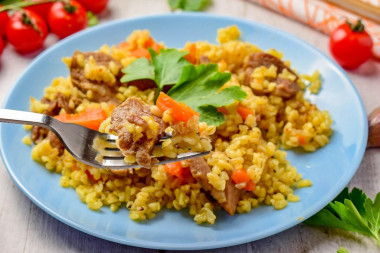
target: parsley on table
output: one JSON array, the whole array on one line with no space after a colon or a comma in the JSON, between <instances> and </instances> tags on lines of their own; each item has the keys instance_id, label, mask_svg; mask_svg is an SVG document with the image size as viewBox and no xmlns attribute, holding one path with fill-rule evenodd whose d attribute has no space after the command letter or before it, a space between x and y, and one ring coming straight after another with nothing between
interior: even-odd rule
<instances>
[{"instance_id":1,"label":"parsley on table","mask_svg":"<svg viewBox=\"0 0 380 253\"><path fill-rule=\"evenodd\" d=\"M359 189L355 188L349 193L347 187L338 196L323 209L316 214L303 222L308 225L324 226L328 227L337 228L344 230L356 232L375 238L380 247L380 239L379 235L380 225L380 193L378 193L373 201L369 198Z\"/></svg>"},{"instance_id":2,"label":"parsley on table","mask_svg":"<svg viewBox=\"0 0 380 253\"><path fill-rule=\"evenodd\" d=\"M201 11L205 9L206 7L210 5L211 1L212 0L168 0L171 10L182 9L180 10L189 11Z\"/></svg>"},{"instance_id":3,"label":"parsley on table","mask_svg":"<svg viewBox=\"0 0 380 253\"><path fill-rule=\"evenodd\" d=\"M199 113L201 122L205 122L211 125L219 126L225 122L224 115L217 110L218 107L229 105L238 100L240 101L246 97L246 93L238 86L233 86L220 90L223 85L230 80L232 74L218 72L218 64L200 65L196 67L187 61L184 57L189 52L183 52L176 49L161 49L159 54L150 49L151 61L145 58L141 58L134 61L121 71L125 74L121 79L121 82L128 82L136 80L147 79L153 80L156 84L158 88L157 94L167 85L174 85L167 93L171 97L179 102L183 102Z\"/></svg>"},{"instance_id":4,"label":"parsley on table","mask_svg":"<svg viewBox=\"0 0 380 253\"><path fill-rule=\"evenodd\" d=\"M349 253L349 252L346 248L342 247L340 247L337 251L337 253Z\"/></svg>"},{"instance_id":5,"label":"parsley on table","mask_svg":"<svg viewBox=\"0 0 380 253\"><path fill-rule=\"evenodd\" d=\"M168 91L168 95L177 101L182 102L189 106L200 114L200 122L204 121L211 125L219 126L225 122L223 114L217 111L217 107L229 105L235 102L235 100L242 100L246 97L246 93L238 86L233 86L220 90L221 87L231 78L231 74L218 72L218 64L209 64L207 65L200 65L196 67L191 65L185 67L178 83Z\"/></svg>"}]
</instances>

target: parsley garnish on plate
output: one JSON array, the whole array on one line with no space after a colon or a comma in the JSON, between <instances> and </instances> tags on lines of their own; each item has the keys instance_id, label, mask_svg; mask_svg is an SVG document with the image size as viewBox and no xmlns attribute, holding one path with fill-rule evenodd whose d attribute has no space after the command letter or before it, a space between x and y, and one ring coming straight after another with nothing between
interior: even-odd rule
<instances>
[{"instance_id":1,"label":"parsley garnish on plate","mask_svg":"<svg viewBox=\"0 0 380 253\"><path fill-rule=\"evenodd\" d=\"M308 225L325 226L325 227L338 228L344 230L356 232L375 238L380 247L380 239L379 235L380 225L380 193L378 193L373 201L369 198L359 189L355 188L349 193L347 187L338 196L323 209L316 214L303 222Z\"/></svg>"},{"instance_id":2,"label":"parsley garnish on plate","mask_svg":"<svg viewBox=\"0 0 380 253\"><path fill-rule=\"evenodd\" d=\"M222 89L223 85L230 80L232 74L218 72L218 64L211 64L194 66L183 57L189 53L173 49L161 49L159 54L150 49L151 61L145 58L140 58L134 61L128 66L121 71L125 74L121 79L121 82L128 82L136 80L147 79L153 80L156 84L158 88L158 94L165 86L169 85L174 86L166 93L171 97L179 102L185 103L200 114L200 121L212 125L218 126L224 123L225 119L222 113L217 110L218 107L229 105L235 102L235 100L241 101L246 97L246 93L238 86L233 86Z\"/></svg>"},{"instance_id":3,"label":"parsley garnish on plate","mask_svg":"<svg viewBox=\"0 0 380 253\"><path fill-rule=\"evenodd\" d=\"M132 62L128 67L123 69L122 72L126 74L121 78L121 82L128 82L136 80L145 79L149 79L154 80L158 88L158 93L162 90L164 86L176 84L179 80L181 76L183 68L187 66L192 64L182 57L188 54L188 52L182 52L175 49L161 49L158 55L153 49L149 49L152 61L151 62L145 58L140 58Z\"/></svg>"},{"instance_id":4,"label":"parsley garnish on plate","mask_svg":"<svg viewBox=\"0 0 380 253\"><path fill-rule=\"evenodd\" d=\"M218 72L218 68L217 64L209 64L207 65L200 65L196 67L192 65L184 67L183 72L179 81L175 86L170 89L168 95L177 101L185 103L200 114L200 121L206 122L210 125L218 126L224 123L225 121L223 114L217 111L218 107L229 105L235 102L235 100L242 100L246 97L246 93L238 86L233 86L220 90L221 87L231 78L231 74Z\"/></svg>"},{"instance_id":5,"label":"parsley garnish on plate","mask_svg":"<svg viewBox=\"0 0 380 253\"><path fill-rule=\"evenodd\" d=\"M205 9L206 7L210 5L211 1L212 0L168 0L171 10L182 9L180 10L189 11L201 11Z\"/></svg>"}]
</instances>

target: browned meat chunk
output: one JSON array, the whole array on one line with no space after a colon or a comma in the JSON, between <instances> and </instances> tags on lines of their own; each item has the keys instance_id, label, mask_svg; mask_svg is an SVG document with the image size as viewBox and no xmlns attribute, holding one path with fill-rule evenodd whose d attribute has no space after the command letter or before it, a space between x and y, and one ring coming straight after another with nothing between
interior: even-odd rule
<instances>
[{"instance_id":1,"label":"browned meat chunk","mask_svg":"<svg viewBox=\"0 0 380 253\"><path fill-rule=\"evenodd\" d=\"M154 81L149 79L142 79L140 80L136 80L129 82L128 81L128 86L131 85L131 86L135 86L140 90L145 91L143 90L151 89L157 87Z\"/></svg>"},{"instance_id":2,"label":"browned meat chunk","mask_svg":"<svg viewBox=\"0 0 380 253\"><path fill-rule=\"evenodd\" d=\"M297 83L298 77L296 73L288 67L278 58L269 54L265 53L252 53L248 58L245 63L243 67L245 70L245 84L248 85L251 83L252 77L252 73L255 68L262 66L269 68L273 64L277 69L277 74L280 74L285 68L297 78L293 81L277 77L275 80L269 80L274 81L278 84L273 92L266 90L260 90L252 89L256 95L264 95L271 94L285 98L290 98L296 95L300 88Z\"/></svg>"},{"instance_id":3,"label":"browned meat chunk","mask_svg":"<svg viewBox=\"0 0 380 253\"><path fill-rule=\"evenodd\" d=\"M116 108L113 112L111 119L111 130L116 132L118 136L118 145L124 155L132 156L136 156L136 162L143 167L148 168L152 167L152 159L150 155L155 143L161 138L167 125L162 119L152 114L150 110L150 106L143 103L140 99L132 97L128 99ZM142 116L152 116L155 122L158 123L158 129L156 135L152 138L148 138L144 131L142 132L143 136L136 141L133 140L133 134L128 131L125 126L126 123L130 123L148 129L148 122L143 119Z\"/></svg>"},{"instance_id":4,"label":"browned meat chunk","mask_svg":"<svg viewBox=\"0 0 380 253\"><path fill-rule=\"evenodd\" d=\"M200 157L196 158L190 160L190 169L193 176L201 185L203 189L211 194L215 199L225 210L228 214L232 215L235 213L236 209L242 190L237 189L231 179L226 181L225 191L216 190L208 181L207 175L211 170L204 158Z\"/></svg>"},{"instance_id":5,"label":"browned meat chunk","mask_svg":"<svg viewBox=\"0 0 380 253\"><path fill-rule=\"evenodd\" d=\"M36 144L41 142L41 141L47 137L49 130L46 129L38 126L34 126L32 129L31 133L31 137L32 141Z\"/></svg>"},{"instance_id":6,"label":"browned meat chunk","mask_svg":"<svg viewBox=\"0 0 380 253\"><path fill-rule=\"evenodd\" d=\"M74 113L73 109L69 107L69 98L68 98L61 93L58 93L56 99L52 100L50 100L44 97L41 101L42 103L49 104L49 107L45 110L42 113L51 116L55 116L59 114L61 110L62 109L63 109L68 113ZM38 126L34 126L32 129L31 134L31 138L33 142L37 144L38 143L42 141L43 139L48 138L53 148L54 147L59 149L60 155L63 151L63 147L60 141L53 133L46 129Z\"/></svg>"},{"instance_id":7,"label":"browned meat chunk","mask_svg":"<svg viewBox=\"0 0 380 253\"><path fill-rule=\"evenodd\" d=\"M64 147L60 140L53 132L50 131L49 130L46 138L49 140L51 146L54 148L58 149L60 155L61 154L64 152Z\"/></svg>"},{"instance_id":8,"label":"browned meat chunk","mask_svg":"<svg viewBox=\"0 0 380 253\"><path fill-rule=\"evenodd\" d=\"M113 102L116 104L120 103L115 97L116 94L120 85L121 71L122 65L112 57L104 53L100 52L88 52L84 53L77 50L73 55L70 70L71 79L73 84L85 94L88 90L92 91L92 96L90 100L96 102ZM92 57L98 66L103 66L109 68L110 63L114 63L119 70L115 77L115 82L108 82L91 80L86 78L83 64L85 63L77 60L81 59L80 55L83 55L83 60L85 61Z\"/></svg>"},{"instance_id":9,"label":"browned meat chunk","mask_svg":"<svg viewBox=\"0 0 380 253\"><path fill-rule=\"evenodd\" d=\"M284 98L288 98L292 97L297 94L297 93L300 89L300 87L294 82L290 80L281 78L277 78L276 83L277 81L277 85L276 88L273 92L273 95L279 96Z\"/></svg>"},{"instance_id":10,"label":"browned meat chunk","mask_svg":"<svg viewBox=\"0 0 380 253\"><path fill-rule=\"evenodd\" d=\"M57 93L57 98L53 100L52 101L44 97L45 98L42 98L41 102L45 104L49 104L49 107L42 113L51 116L55 116L59 114L62 108L63 109L64 109L66 113L73 113L74 111L73 109L69 107L69 98L68 98L61 93Z\"/></svg>"}]
</instances>

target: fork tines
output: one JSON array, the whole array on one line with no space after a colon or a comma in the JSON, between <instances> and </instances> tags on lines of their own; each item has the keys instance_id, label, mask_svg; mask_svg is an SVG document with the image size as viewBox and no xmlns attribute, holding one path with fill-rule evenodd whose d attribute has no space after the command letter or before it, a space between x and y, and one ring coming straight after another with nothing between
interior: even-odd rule
<instances>
[{"instance_id":1,"label":"fork tines","mask_svg":"<svg viewBox=\"0 0 380 253\"><path fill-rule=\"evenodd\" d=\"M100 164L104 167L109 167L113 169L137 168L141 166L136 163L130 164L125 162L124 156L116 144L118 137L114 135L107 134L103 134L96 137L93 142L93 147L98 153L95 159ZM155 165L167 164L168 163L185 160L206 155L211 152L202 152L204 153L196 152L189 152L180 154L174 159L167 159L161 160L157 163ZM154 146L161 146L163 141L171 138L171 134L165 134Z\"/></svg>"}]
</instances>

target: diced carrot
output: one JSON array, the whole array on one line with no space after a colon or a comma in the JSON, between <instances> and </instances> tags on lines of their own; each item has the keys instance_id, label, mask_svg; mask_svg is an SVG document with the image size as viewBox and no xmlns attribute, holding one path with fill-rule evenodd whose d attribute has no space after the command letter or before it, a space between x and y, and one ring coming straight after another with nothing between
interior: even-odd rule
<instances>
[{"instance_id":1,"label":"diced carrot","mask_svg":"<svg viewBox=\"0 0 380 253\"><path fill-rule=\"evenodd\" d=\"M242 105L239 105L237 109L238 114L239 113L243 120L247 120L245 119L249 116L247 115L252 115L254 114L253 110L249 108Z\"/></svg>"},{"instance_id":2,"label":"diced carrot","mask_svg":"<svg viewBox=\"0 0 380 253\"><path fill-rule=\"evenodd\" d=\"M156 104L159 108L163 112L170 109L172 111L171 115L175 121L180 122L180 121L185 122L186 122L195 115L199 117L199 113L195 111L190 107L183 103L181 103L173 99L169 96L166 94L162 92L161 91L157 99Z\"/></svg>"},{"instance_id":3,"label":"diced carrot","mask_svg":"<svg viewBox=\"0 0 380 253\"><path fill-rule=\"evenodd\" d=\"M151 47L155 52L159 53L160 49L161 49L165 48L159 44L155 44Z\"/></svg>"},{"instance_id":4,"label":"diced carrot","mask_svg":"<svg viewBox=\"0 0 380 253\"><path fill-rule=\"evenodd\" d=\"M255 183L253 182L245 169L235 169L232 174L231 177L232 181L236 184L240 184L244 183L247 185L243 188L248 191L253 191L255 188Z\"/></svg>"},{"instance_id":5,"label":"diced carrot","mask_svg":"<svg viewBox=\"0 0 380 253\"><path fill-rule=\"evenodd\" d=\"M255 189L256 185L251 179L250 181L248 181L246 186L243 188L247 191L253 191Z\"/></svg>"},{"instance_id":6,"label":"diced carrot","mask_svg":"<svg viewBox=\"0 0 380 253\"><path fill-rule=\"evenodd\" d=\"M113 110L117 107L112 103L110 103L109 106L109 111L112 112L113 112Z\"/></svg>"},{"instance_id":7,"label":"diced carrot","mask_svg":"<svg viewBox=\"0 0 380 253\"><path fill-rule=\"evenodd\" d=\"M118 46L119 49L129 48L130 44L128 42L124 41L122 42L120 42Z\"/></svg>"},{"instance_id":8,"label":"diced carrot","mask_svg":"<svg viewBox=\"0 0 380 253\"><path fill-rule=\"evenodd\" d=\"M231 178L235 183L236 184L245 183L251 180L251 179L247 173L248 172L244 169L235 169L232 174L231 177Z\"/></svg>"},{"instance_id":9,"label":"diced carrot","mask_svg":"<svg viewBox=\"0 0 380 253\"><path fill-rule=\"evenodd\" d=\"M144 48L137 48L135 49L130 51L131 55L137 57L135 58L140 58L144 57L148 59L151 59L150 53L149 53L148 49Z\"/></svg>"},{"instance_id":10,"label":"diced carrot","mask_svg":"<svg viewBox=\"0 0 380 253\"><path fill-rule=\"evenodd\" d=\"M156 43L154 39L152 37L148 37L150 38L145 42L144 47L147 49L152 48L155 52L159 53L160 49L164 47L157 43Z\"/></svg>"},{"instance_id":11,"label":"diced carrot","mask_svg":"<svg viewBox=\"0 0 380 253\"><path fill-rule=\"evenodd\" d=\"M191 63L194 64L196 63L196 46L195 44L191 44L189 50L189 54L185 55L184 58Z\"/></svg>"},{"instance_id":12,"label":"diced carrot","mask_svg":"<svg viewBox=\"0 0 380 253\"><path fill-rule=\"evenodd\" d=\"M154 39L151 37L149 37L147 41L144 43L144 47L147 48L148 48L152 47L155 43Z\"/></svg>"},{"instance_id":13,"label":"diced carrot","mask_svg":"<svg viewBox=\"0 0 380 253\"><path fill-rule=\"evenodd\" d=\"M183 172L183 168L180 161L176 162L165 164L165 171L170 174L179 178L182 178Z\"/></svg>"},{"instance_id":14,"label":"diced carrot","mask_svg":"<svg viewBox=\"0 0 380 253\"><path fill-rule=\"evenodd\" d=\"M79 167L75 164L77 163L73 163L72 168L73 171L78 170L81 168L77 168Z\"/></svg>"},{"instance_id":15,"label":"diced carrot","mask_svg":"<svg viewBox=\"0 0 380 253\"><path fill-rule=\"evenodd\" d=\"M94 130L98 130L100 125L107 117L107 115L105 111L101 108L88 108L83 111L83 112L76 114L63 114L55 116L54 118L60 121L67 123L72 123L76 124L81 125Z\"/></svg>"},{"instance_id":16,"label":"diced carrot","mask_svg":"<svg viewBox=\"0 0 380 253\"><path fill-rule=\"evenodd\" d=\"M94 183L100 181L100 179L98 179L96 180L93 175L88 171L90 170L85 170L85 172L87 176L90 180L90 181Z\"/></svg>"},{"instance_id":17,"label":"diced carrot","mask_svg":"<svg viewBox=\"0 0 380 253\"><path fill-rule=\"evenodd\" d=\"M182 167L181 162L180 161L171 163L165 165L165 171L171 175L172 175L180 179L180 184L192 182L194 178L193 178L189 167Z\"/></svg>"},{"instance_id":18,"label":"diced carrot","mask_svg":"<svg viewBox=\"0 0 380 253\"><path fill-rule=\"evenodd\" d=\"M306 143L306 137L301 135L299 135L298 138L299 142L301 145L305 145Z\"/></svg>"},{"instance_id":19,"label":"diced carrot","mask_svg":"<svg viewBox=\"0 0 380 253\"><path fill-rule=\"evenodd\" d=\"M225 115L229 114L228 113L228 109L227 111L226 107L222 106L224 107L221 107L217 108L217 110Z\"/></svg>"}]
</instances>

